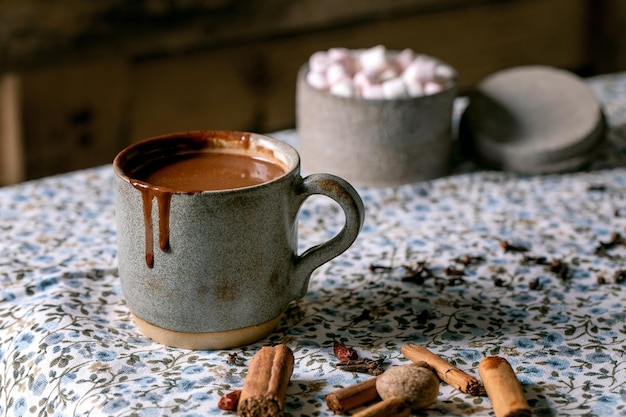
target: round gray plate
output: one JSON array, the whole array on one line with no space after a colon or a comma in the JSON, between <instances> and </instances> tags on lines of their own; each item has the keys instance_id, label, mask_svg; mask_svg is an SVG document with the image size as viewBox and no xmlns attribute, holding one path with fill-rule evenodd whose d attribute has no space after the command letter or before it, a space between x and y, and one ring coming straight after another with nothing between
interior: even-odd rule
<instances>
[{"instance_id":1,"label":"round gray plate","mask_svg":"<svg viewBox=\"0 0 626 417\"><path fill-rule=\"evenodd\" d=\"M555 68L540 66L525 66L500 71L484 79L469 97L469 104L462 117L460 131L461 139L465 146L471 149L481 161L496 168L530 174L535 174L575 170L587 162L591 150L602 138L605 124L601 106L594 94L584 81L572 73Z\"/></svg>"}]
</instances>

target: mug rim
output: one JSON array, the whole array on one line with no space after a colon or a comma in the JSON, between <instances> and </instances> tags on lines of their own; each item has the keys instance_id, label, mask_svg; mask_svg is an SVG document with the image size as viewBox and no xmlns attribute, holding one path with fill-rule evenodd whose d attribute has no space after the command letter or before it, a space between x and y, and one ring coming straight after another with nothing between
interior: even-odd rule
<instances>
[{"instance_id":1,"label":"mug rim","mask_svg":"<svg viewBox=\"0 0 626 417\"><path fill-rule=\"evenodd\" d=\"M255 188L262 187L280 180L299 170L300 164L300 157L296 149L290 145L271 136L252 132L232 130L195 130L183 132L176 132L151 137L132 143L118 152L112 163L115 174L125 181L136 185L176 194L226 193ZM252 149L254 154L261 154L261 149L268 161L279 165L284 169L284 173L267 181L257 184L240 187L214 190L182 191L153 184L137 178L132 174L141 168L140 164L132 164L133 158L141 158L141 162L146 165L160 156L168 149L172 151L179 151L181 155L187 152L191 153L200 151L204 149L211 149L215 152L243 154ZM233 146L225 146L226 142L236 144ZM171 144L166 148L163 144ZM240 152L231 152L236 149Z\"/></svg>"}]
</instances>

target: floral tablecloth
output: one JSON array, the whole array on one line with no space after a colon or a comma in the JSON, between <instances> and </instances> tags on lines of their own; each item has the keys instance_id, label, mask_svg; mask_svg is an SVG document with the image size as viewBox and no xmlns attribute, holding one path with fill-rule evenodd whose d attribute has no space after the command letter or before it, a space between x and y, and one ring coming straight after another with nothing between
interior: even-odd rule
<instances>
[{"instance_id":1,"label":"floral tablecloth","mask_svg":"<svg viewBox=\"0 0 626 417\"><path fill-rule=\"evenodd\" d=\"M294 350L296 364L285 402L287 416L331 415L323 395L371 376L338 369L332 348L335 339L355 348L363 358L384 358L383 367L406 363L399 349L407 343L421 344L476 377L478 363L484 356L499 355L511 362L536 416L626 416L626 245L620 238L626 235L626 74L615 74L588 80L604 105L610 129L607 142L597 152L590 170L562 175L526 176L477 169L472 163L459 159L452 176L391 189L360 189L367 211L364 229L352 248L314 273L306 298L290 306L277 330L266 339L243 348L219 351L190 351L160 346L138 333L122 297L116 266L116 238L111 166L106 166L38 180L0 189L0 416L184 416L229 415L216 406L221 395L241 387L251 358L261 346L284 343ZM299 224L302 249L324 240L341 226L340 208L326 199L313 199L304 206ZM488 398L466 395L443 383L436 403L420 415L437 416L493 416ZM415 270L426 267L433 275L423 280L415 279ZM274 135L295 142L293 130Z\"/></svg>"}]
</instances>

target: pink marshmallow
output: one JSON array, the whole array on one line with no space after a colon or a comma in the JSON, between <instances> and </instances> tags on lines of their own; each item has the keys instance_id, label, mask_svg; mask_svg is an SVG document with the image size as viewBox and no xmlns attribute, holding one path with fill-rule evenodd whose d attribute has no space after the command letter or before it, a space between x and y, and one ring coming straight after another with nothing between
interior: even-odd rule
<instances>
[{"instance_id":1,"label":"pink marshmallow","mask_svg":"<svg viewBox=\"0 0 626 417\"><path fill-rule=\"evenodd\" d=\"M316 72L320 72L320 73L324 72L330 63L330 59L326 51L317 51L310 56L309 61L309 66L310 70Z\"/></svg>"},{"instance_id":2,"label":"pink marshmallow","mask_svg":"<svg viewBox=\"0 0 626 417\"><path fill-rule=\"evenodd\" d=\"M350 50L346 48L334 47L336 48L330 48L327 52L329 59L333 62L344 61L352 58L352 54Z\"/></svg>"},{"instance_id":3,"label":"pink marshmallow","mask_svg":"<svg viewBox=\"0 0 626 417\"><path fill-rule=\"evenodd\" d=\"M361 96L366 99L384 99L385 97L384 96L383 89L381 84L371 84L373 85L368 85L363 87L361 91Z\"/></svg>"},{"instance_id":4,"label":"pink marshmallow","mask_svg":"<svg viewBox=\"0 0 626 417\"><path fill-rule=\"evenodd\" d=\"M326 71L326 77L328 82L331 86L337 83L346 79L350 79L352 78L349 73L345 66L340 63L336 62L335 63L331 63L328 67Z\"/></svg>"},{"instance_id":5,"label":"pink marshmallow","mask_svg":"<svg viewBox=\"0 0 626 417\"><path fill-rule=\"evenodd\" d=\"M306 76L306 80L308 84L315 88L319 89L324 90L328 89L329 85L325 75L319 72L309 71Z\"/></svg>"},{"instance_id":6,"label":"pink marshmallow","mask_svg":"<svg viewBox=\"0 0 626 417\"><path fill-rule=\"evenodd\" d=\"M354 75L353 80L355 86L360 89L367 85L370 85L376 82L375 74L368 73L365 71L360 70L362 71L359 71Z\"/></svg>"},{"instance_id":7,"label":"pink marshmallow","mask_svg":"<svg viewBox=\"0 0 626 417\"><path fill-rule=\"evenodd\" d=\"M397 55L393 61L398 68L399 72L403 72L415 59L415 55L414 51L409 48L406 48Z\"/></svg>"},{"instance_id":8,"label":"pink marshmallow","mask_svg":"<svg viewBox=\"0 0 626 417\"><path fill-rule=\"evenodd\" d=\"M424 92L426 95L435 94L441 91L442 91L443 88L441 84L435 81L431 81L424 84Z\"/></svg>"}]
</instances>

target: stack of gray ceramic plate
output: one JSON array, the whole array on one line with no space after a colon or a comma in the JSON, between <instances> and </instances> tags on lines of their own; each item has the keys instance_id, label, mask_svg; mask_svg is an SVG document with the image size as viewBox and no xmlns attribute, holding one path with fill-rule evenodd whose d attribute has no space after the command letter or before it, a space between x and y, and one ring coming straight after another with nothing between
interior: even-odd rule
<instances>
[{"instance_id":1,"label":"stack of gray ceramic plate","mask_svg":"<svg viewBox=\"0 0 626 417\"><path fill-rule=\"evenodd\" d=\"M583 167L589 160L592 150L603 138L605 124L601 105L587 84L579 77L569 72L550 67L538 66L526 66L500 71L484 79L469 96L469 104L462 116L460 127L460 138L463 146L471 151L482 162L494 168L526 174L540 174L574 170Z\"/></svg>"}]
</instances>

